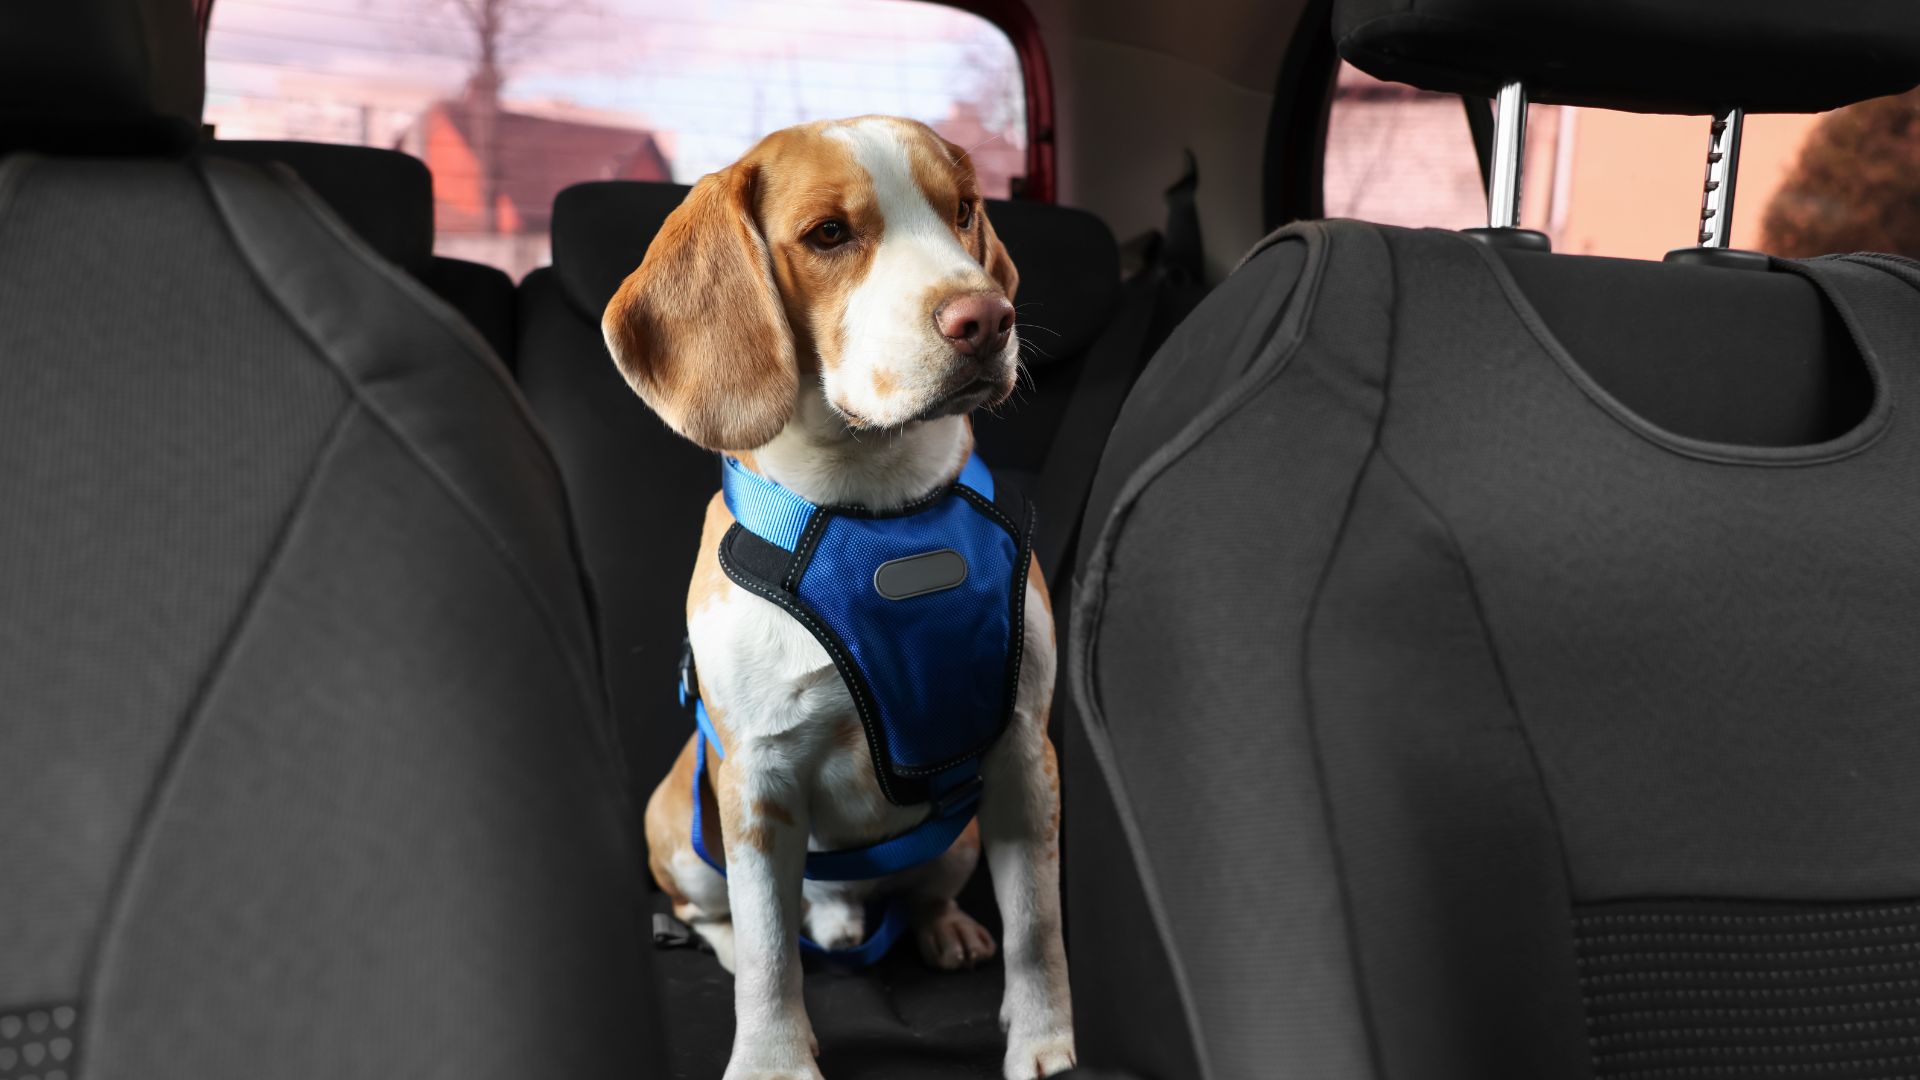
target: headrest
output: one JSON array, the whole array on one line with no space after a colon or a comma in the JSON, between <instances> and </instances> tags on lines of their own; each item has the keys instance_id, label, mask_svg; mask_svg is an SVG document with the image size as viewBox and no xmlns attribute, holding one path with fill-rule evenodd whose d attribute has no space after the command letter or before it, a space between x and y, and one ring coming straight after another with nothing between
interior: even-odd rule
<instances>
[{"instance_id":1,"label":"headrest","mask_svg":"<svg viewBox=\"0 0 1920 1080\"><path fill-rule=\"evenodd\" d=\"M417 273L431 260L434 237L434 208L431 172L422 161L402 152L361 146L294 142L219 140L205 144L204 153L260 164L276 162L286 165L372 249L409 272Z\"/></svg>"},{"instance_id":2,"label":"headrest","mask_svg":"<svg viewBox=\"0 0 1920 1080\"><path fill-rule=\"evenodd\" d=\"M72 154L135 154L176 152L192 146L199 138L203 83L202 53L193 0L11 0L0 4L0 151L30 150Z\"/></svg>"},{"instance_id":3,"label":"headrest","mask_svg":"<svg viewBox=\"0 0 1920 1080\"><path fill-rule=\"evenodd\" d=\"M637 181L604 181L575 184L560 191L555 199L551 221L553 269L563 289L575 307L597 325L606 306L627 276L639 265L667 215L681 203L690 189L685 185Z\"/></svg>"},{"instance_id":4,"label":"headrest","mask_svg":"<svg viewBox=\"0 0 1920 1080\"><path fill-rule=\"evenodd\" d=\"M1071 358L1093 343L1112 318L1120 293L1121 272L1118 245L1112 233L1099 217L1081 210L1036 202L988 200L987 214L1021 276L1015 300L1024 354L1032 364Z\"/></svg>"},{"instance_id":5,"label":"headrest","mask_svg":"<svg viewBox=\"0 0 1920 1080\"><path fill-rule=\"evenodd\" d=\"M1920 4L1910 0L1335 0L1333 27L1342 57L1377 78L1408 83L1425 89L1491 96L1507 81L1522 79L1535 102L1657 113L1706 114L1737 106L1753 112L1817 112L1920 85Z\"/></svg>"},{"instance_id":6,"label":"headrest","mask_svg":"<svg viewBox=\"0 0 1920 1080\"><path fill-rule=\"evenodd\" d=\"M1030 362L1041 363L1071 357L1089 345L1107 323L1119 293L1119 254L1113 235L1098 218L1083 211L1037 203L988 200L987 214L1021 274L1016 302L1020 324L1040 329L1022 336L1031 343ZM570 186L556 196L552 221L554 271L573 304L597 324L603 310L624 279L640 263L665 218L685 197L687 186L637 181L600 181Z\"/></svg>"}]
</instances>

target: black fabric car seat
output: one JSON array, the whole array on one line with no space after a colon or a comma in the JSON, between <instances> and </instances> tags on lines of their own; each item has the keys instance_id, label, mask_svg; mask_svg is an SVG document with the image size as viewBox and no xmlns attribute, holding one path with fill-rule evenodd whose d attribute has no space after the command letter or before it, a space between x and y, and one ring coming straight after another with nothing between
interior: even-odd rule
<instances>
[{"instance_id":1,"label":"black fabric car seat","mask_svg":"<svg viewBox=\"0 0 1920 1080\"><path fill-rule=\"evenodd\" d=\"M607 354L599 325L604 307L688 189L678 185L614 181L570 186L555 200L552 266L530 273L521 286L518 381L554 445L568 484L599 609L615 709L641 799L665 775L692 728L672 689L684 633L684 604L706 504L718 488L718 459L674 434L632 392ZM1093 215L1061 207L990 201L988 212L1021 272L1020 317L1032 342L1032 383L997 417L975 416L981 452L1004 478L1033 484L1051 448L1051 438L1086 367L1109 356L1108 330L1120 295L1119 256L1110 231ZM1001 985L997 964L964 975L928 971L910 945L902 945L869 977L826 972L809 975L812 1020L826 1052L822 1070L834 1077L971 1077L993 1073L1004 1049L995 1025ZM694 1076L717 1075L726 1063L732 1026L730 982L711 956L666 951L655 956L677 1069ZM990 922L992 898L983 871L962 904Z\"/></svg>"},{"instance_id":2,"label":"black fabric car seat","mask_svg":"<svg viewBox=\"0 0 1920 1080\"><path fill-rule=\"evenodd\" d=\"M510 380L450 310L373 253L286 174L195 154L202 68L192 6L179 0L68 0L0 7L0 533L0 1076L65 1078L646 1077L659 1075L637 850L561 476Z\"/></svg>"},{"instance_id":3,"label":"black fabric car seat","mask_svg":"<svg viewBox=\"0 0 1920 1080\"><path fill-rule=\"evenodd\" d=\"M1920 390L1920 270L1873 255L1740 270L1512 253L1459 234L1335 222L1297 225L1269 240L1176 331L1130 397L1104 458L1066 664L1081 718L1066 753L1070 941L1082 1060L1162 1077L1633 1078L1916 1077L1920 1066L1920 792L1908 775L1919 756L1920 434L1900 405ZM1648 108L1819 107L1920 82L1920 13L1907 4L1541 4L1407 1L1336 6L1336 25L1373 34L1353 58L1422 56L1427 66L1376 70L1444 88L1485 88L1526 70L1536 98ZM1622 64L1622 40L1649 54L1694 56L1718 78ZM1475 74L1468 85L1432 73L1435 56ZM1791 70L1747 61L1792 54Z\"/></svg>"},{"instance_id":4,"label":"black fabric car seat","mask_svg":"<svg viewBox=\"0 0 1920 1080\"><path fill-rule=\"evenodd\" d=\"M371 248L420 281L466 319L510 369L515 359L515 284L506 272L480 263L434 255L434 203L431 173L423 161L400 151L349 145L280 141L218 140L205 143L205 153L257 163L278 163L290 169Z\"/></svg>"}]
</instances>

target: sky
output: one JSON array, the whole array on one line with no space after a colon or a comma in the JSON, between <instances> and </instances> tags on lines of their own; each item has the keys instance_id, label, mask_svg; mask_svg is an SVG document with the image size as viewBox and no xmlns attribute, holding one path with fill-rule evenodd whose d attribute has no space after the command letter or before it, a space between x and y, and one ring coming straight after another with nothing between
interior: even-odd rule
<instances>
[{"instance_id":1,"label":"sky","mask_svg":"<svg viewBox=\"0 0 1920 1080\"><path fill-rule=\"evenodd\" d=\"M677 180L688 181L731 161L762 134L802 120L884 111L934 121L947 115L957 100L985 100L992 125L1024 144L1017 60L1003 33L976 15L916 0L509 0L506 105L515 110L653 129L661 135ZM458 94L471 68L474 46L456 0L216 0L208 43L208 117L223 138L283 138L392 145L430 102Z\"/></svg>"}]
</instances>

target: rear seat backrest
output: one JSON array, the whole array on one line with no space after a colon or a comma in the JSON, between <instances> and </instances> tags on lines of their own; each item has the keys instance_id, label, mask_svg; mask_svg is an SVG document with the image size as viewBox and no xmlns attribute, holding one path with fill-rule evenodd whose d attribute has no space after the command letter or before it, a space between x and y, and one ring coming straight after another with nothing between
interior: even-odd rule
<instances>
[{"instance_id":1,"label":"rear seat backrest","mask_svg":"<svg viewBox=\"0 0 1920 1080\"><path fill-rule=\"evenodd\" d=\"M433 255L435 221L432 175L423 161L399 151L351 145L278 141L219 140L204 144L205 153L262 164L277 163L288 167L370 247L417 279L466 318L510 369L513 365L515 303L512 278L495 267Z\"/></svg>"},{"instance_id":2,"label":"rear seat backrest","mask_svg":"<svg viewBox=\"0 0 1920 1080\"><path fill-rule=\"evenodd\" d=\"M559 193L553 214L553 267L531 273L520 288L518 378L531 406L552 440L568 482L587 566L594 583L615 710L641 791L663 775L689 731L673 694L672 680L684 632L684 600L707 503L719 487L715 457L674 434L633 394L605 350L600 315L618 286L640 262L660 225L688 191L684 186L614 180L576 185ZM1120 288L1117 244L1099 219L1081 211L1037 204L989 201L988 214L1022 274L1017 304L1032 377L996 415L975 414L981 455L1011 482L1029 484L1044 464L1057 423L1096 342L1113 314Z\"/></svg>"}]
</instances>

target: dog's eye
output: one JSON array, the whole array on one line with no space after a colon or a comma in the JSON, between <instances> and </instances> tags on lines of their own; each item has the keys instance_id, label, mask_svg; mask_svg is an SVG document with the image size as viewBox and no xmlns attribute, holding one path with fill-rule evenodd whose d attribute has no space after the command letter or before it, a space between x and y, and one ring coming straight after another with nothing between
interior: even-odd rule
<instances>
[{"instance_id":1,"label":"dog's eye","mask_svg":"<svg viewBox=\"0 0 1920 1080\"><path fill-rule=\"evenodd\" d=\"M960 202L956 220L957 227L963 230L970 228L973 219L974 209L971 200L964 200Z\"/></svg>"},{"instance_id":2,"label":"dog's eye","mask_svg":"<svg viewBox=\"0 0 1920 1080\"><path fill-rule=\"evenodd\" d=\"M845 223L836 219L830 219L814 227L805 237L807 243L819 250L825 250L837 247L851 238L851 231Z\"/></svg>"}]
</instances>

